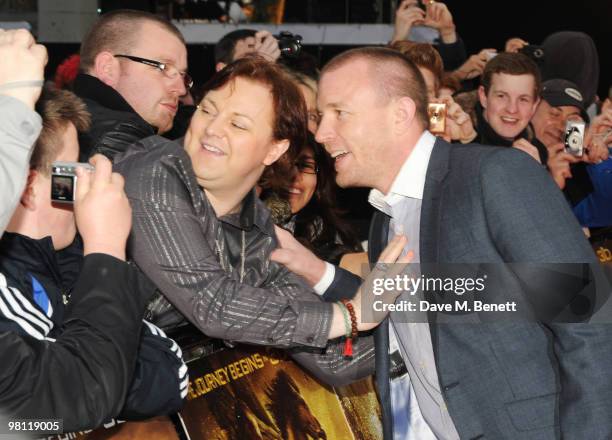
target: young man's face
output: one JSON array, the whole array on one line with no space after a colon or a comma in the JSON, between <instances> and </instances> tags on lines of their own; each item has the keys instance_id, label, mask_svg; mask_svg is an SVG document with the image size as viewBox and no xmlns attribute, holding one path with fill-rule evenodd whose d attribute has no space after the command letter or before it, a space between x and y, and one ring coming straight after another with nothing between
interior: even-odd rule
<instances>
[{"instance_id":1,"label":"young man's face","mask_svg":"<svg viewBox=\"0 0 612 440\"><path fill-rule=\"evenodd\" d=\"M380 97L380 93L373 84L370 69L365 61L356 60L325 73L320 80L317 98L317 104L321 117L316 135L317 141L325 146L328 153L335 159L336 179L339 186L344 187L358 186L374 188L378 188L381 182L386 179L381 177L390 161L397 160L388 157L394 153L389 150L389 138L393 132L393 114L390 100Z\"/></svg>"},{"instance_id":2,"label":"young man's face","mask_svg":"<svg viewBox=\"0 0 612 440\"><path fill-rule=\"evenodd\" d=\"M238 192L245 193L253 187L263 172L265 167L276 161L287 149L288 141L274 141L273 136L274 111L272 95L268 87L256 82L239 77L219 89L208 92L199 105L199 110L194 114L185 137L184 146L191 159L198 182L205 190L219 193L230 192Z\"/></svg>"},{"instance_id":3,"label":"young man's face","mask_svg":"<svg viewBox=\"0 0 612 440\"><path fill-rule=\"evenodd\" d=\"M491 84L488 94L485 94L483 86L479 87L479 96L483 111L484 118L498 135L508 140L514 140L527 126L536 109L538 101L535 95L535 80L533 76L528 74L520 75L511 75L503 73L494 73L491 79Z\"/></svg>"},{"instance_id":4,"label":"young man's face","mask_svg":"<svg viewBox=\"0 0 612 440\"><path fill-rule=\"evenodd\" d=\"M171 129L178 106L179 96L186 94L186 89L182 75L177 74L174 78L170 78L154 67L122 58L118 58L120 65L120 75L114 87L141 117L150 124L158 128L161 135ZM138 32L136 43L126 55L130 55L165 63L182 72L187 72L187 54L185 46L176 36L155 23L144 22Z\"/></svg>"},{"instance_id":5,"label":"young man's face","mask_svg":"<svg viewBox=\"0 0 612 440\"><path fill-rule=\"evenodd\" d=\"M535 131L536 137L548 148L552 147L553 145L563 141L565 126L568 120L582 120L580 109L574 106L566 106L552 107L546 100L542 99L537 108L531 122Z\"/></svg>"}]
</instances>

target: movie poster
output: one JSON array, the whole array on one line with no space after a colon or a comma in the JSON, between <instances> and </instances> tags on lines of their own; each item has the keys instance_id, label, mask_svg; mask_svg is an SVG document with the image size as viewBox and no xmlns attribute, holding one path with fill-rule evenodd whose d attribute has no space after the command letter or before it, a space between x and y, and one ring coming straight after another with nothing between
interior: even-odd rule
<instances>
[{"instance_id":1,"label":"movie poster","mask_svg":"<svg viewBox=\"0 0 612 440\"><path fill-rule=\"evenodd\" d=\"M290 359L285 357L283 351L252 348L241 348L222 351L190 363L190 384L187 404L181 412L180 416L191 439L239 440L244 439L379 439L381 430L380 411L370 380L366 380L338 390L325 386L313 378Z\"/></svg>"},{"instance_id":2,"label":"movie poster","mask_svg":"<svg viewBox=\"0 0 612 440\"><path fill-rule=\"evenodd\" d=\"M321 383L311 376L281 350L244 346L225 348L217 340L184 348L190 377L189 389L184 408L176 416L160 417L141 422L125 422L114 420L93 431L50 436L48 440L69 440L73 439L108 440L144 439L149 440L230 440L341 439L374 440L382 438L381 414L371 378L360 381L348 386L334 389Z\"/></svg>"}]
</instances>

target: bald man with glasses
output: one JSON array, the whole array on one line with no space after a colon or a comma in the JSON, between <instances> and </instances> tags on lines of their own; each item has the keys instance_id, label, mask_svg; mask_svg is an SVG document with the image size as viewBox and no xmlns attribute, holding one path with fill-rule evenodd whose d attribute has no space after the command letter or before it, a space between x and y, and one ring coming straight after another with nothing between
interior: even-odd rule
<instances>
[{"instance_id":1,"label":"bald man with glasses","mask_svg":"<svg viewBox=\"0 0 612 440\"><path fill-rule=\"evenodd\" d=\"M92 27L82 43L80 72L75 81L74 90L85 102L92 117L92 124L88 133L80 133L79 139L81 151L80 159L84 160L96 153L102 153L112 160L117 153L125 150L128 145L155 134L163 134L171 130L178 108L179 98L188 92L193 82L187 71L187 53L184 39L179 30L171 23L147 12L127 10L118 10L103 15Z\"/></svg>"}]
</instances>

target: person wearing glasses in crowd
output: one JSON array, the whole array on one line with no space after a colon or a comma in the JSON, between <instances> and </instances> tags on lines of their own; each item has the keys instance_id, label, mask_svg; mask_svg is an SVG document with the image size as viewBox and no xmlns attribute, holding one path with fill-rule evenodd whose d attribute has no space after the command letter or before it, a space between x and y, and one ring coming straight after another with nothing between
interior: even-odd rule
<instances>
[{"instance_id":1,"label":"person wearing glasses in crowd","mask_svg":"<svg viewBox=\"0 0 612 440\"><path fill-rule=\"evenodd\" d=\"M363 250L356 233L342 217L341 212L336 203L336 192L338 187L335 182L335 173L332 159L325 151L322 146L315 141L313 135L309 133L307 142L301 150L295 163L296 176L289 190L288 200L291 207L292 217L283 227L293 232L295 237L322 259L333 264L339 264L342 257L348 253L359 252Z\"/></svg>"},{"instance_id":2,"label":"person wearing glasses in crowd","mask_svg":"<svg viewBox=\"0 0 612 440\"><path fill-rule=\"evenodd\" d=\"M163 134L171 130L178 107L179 98L187 93L193 82L187 73L187 52L184 39L179 30L171 23L148 12L128 10L116 10L103 15L93 26L83 40L80 53L81 57L80 72L75 81L74 92L84 100L92 117L92 124L88 132L80 133L81 161L97 153L101 153L112 159L116 153L124 150L129 145L141 139L157 134Z\"/></svg>"}]
</instances>

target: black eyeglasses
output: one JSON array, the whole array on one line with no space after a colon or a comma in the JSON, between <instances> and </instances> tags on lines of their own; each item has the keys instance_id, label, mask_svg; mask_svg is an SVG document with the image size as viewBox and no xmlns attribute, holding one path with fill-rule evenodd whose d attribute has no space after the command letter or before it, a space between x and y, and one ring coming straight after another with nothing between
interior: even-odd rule
<instances>
[{"instance_id":1,"label":"black eyeglasses","mask_svg":"<svg viewBox=\"0 0 612 440\"><path fill-rule=\"evenodd\" d=\"M313 161L303 160L299 160L295 162L295 166L299 172L309 174L317 174L318 170L318 168L315 162Z\"/></svg>"},{"instance_id":2,"label":"black eyeglasses","mask_svg":"<svg viewBox=\"0 0 612 440\"><path fill-rule=\"evenodd\" d=\"M135 56L120 54L116 54L115 57L119 58L123 58L153 67L157 69L169 79L174 79L178 74L182 77L185 87L189 90L193 85L193 80L187 72L183 72L179 71L176 67L170 64L148 59Z\"/></svg>"}]
</instances>

